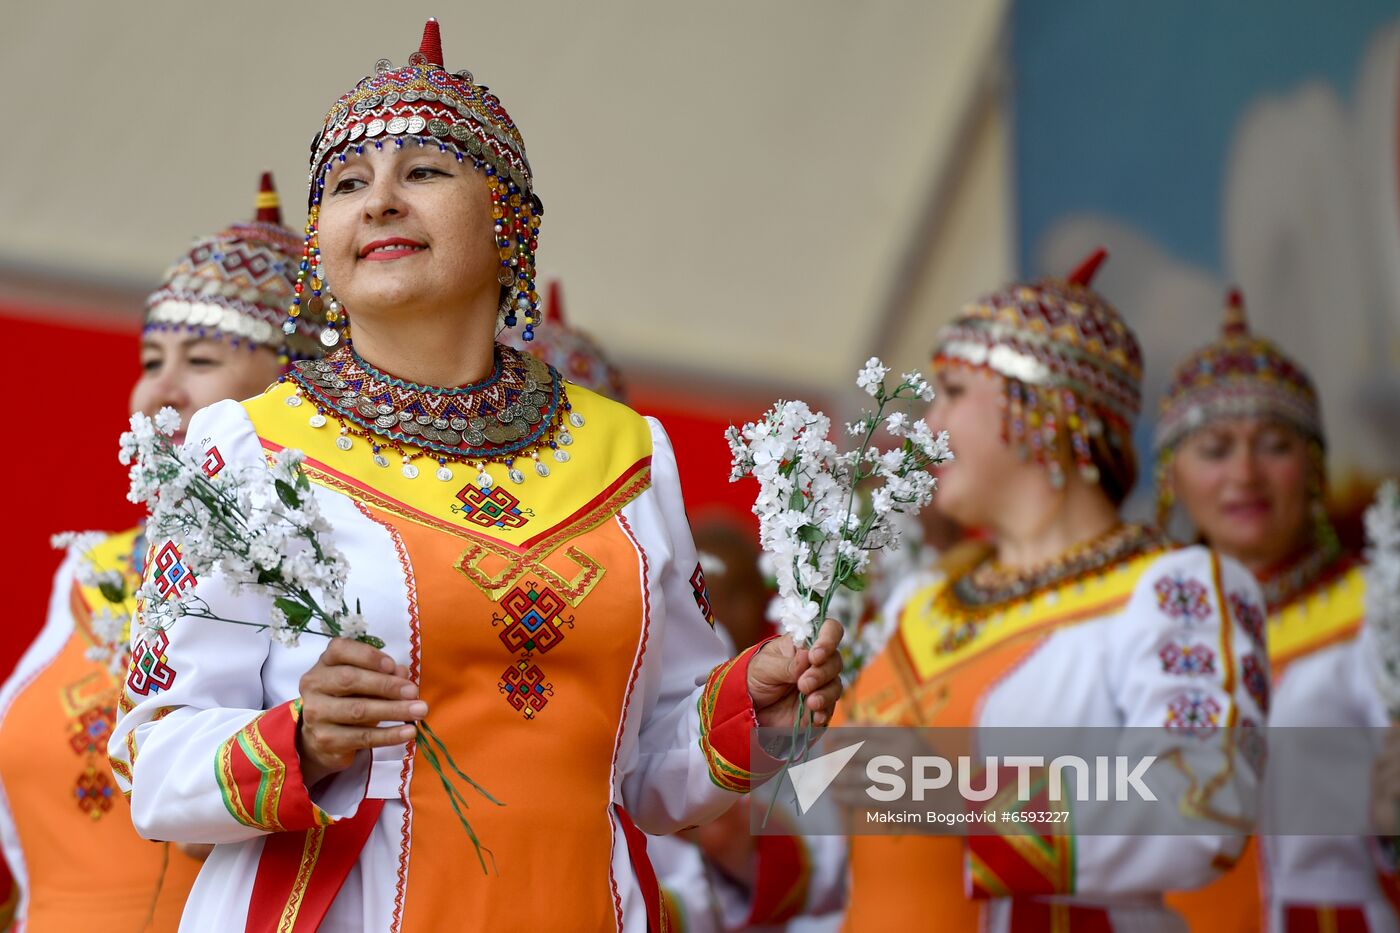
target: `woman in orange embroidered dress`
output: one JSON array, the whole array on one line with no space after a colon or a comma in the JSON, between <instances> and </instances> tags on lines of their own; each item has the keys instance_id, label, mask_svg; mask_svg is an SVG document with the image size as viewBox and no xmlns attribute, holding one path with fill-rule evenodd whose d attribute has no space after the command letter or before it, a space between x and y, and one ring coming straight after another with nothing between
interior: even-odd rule
<instances>
[{"instance_id":1,"label":"woman in orange embroidered dress","mask_svg":"<svg viewBox=\"0 0 1400 933\"><path fill-rule=\"evenodd\" d=\"M189 431L212 463L257 465L284 447L304 450L307 477L351 570L347 592L384 650L352 641L277 643L261 630L187 617L137 643L132 669L162 672L129 685L111 749L115 772L130 782L135 825L150 837L217 843L190 896L183 925L190 930L664 929L668 926L642 833L668 833L718 815L778 762L749 754L754 726L791 724L800 687L819 724L829 718L839 694L839 625L828 623L810 653L778 638L725 660L683 510L673 450L658 423L565 380L548 364L493 342L498 326L523 326L527 342L541 321L533 258L542 210L519 131L496 96L466 72L445 70L436 21L429 21L421 48L400 68L386 61L334 104L313 144L311 211L293 321L310 308L335 316L340 344L322 361L300 364L281 385L246 403L220 403L196 415ZM468 819L491 856L484 874L409 724L427 716L462 768L503 805L472 796ZM152 579L191 588L223 618L273 621L269 599L214 575L193 581L170 542L153 542Z\"/></svg>"},{"instance_id":2,"label":"woman in orange embroidered dress","mask_svg":"<svg viewBox=\"0 0 1400 933\"><path fill-rule=\"evenodd\" d=\"M83 930L174 931L199 864L171 847L142 840L132 828L129 806L118 790L105 756L125 669L88 656L90 652L125 654L124 633L146 546L139 527L85 545L65 560L55 580L47 622L0 693L0 834L6 862L17 879L17 926L35 933ZM279 377L285 352L312 353L321 349L310 316L295 336L282 333L280 310L291 295L301 238L283 226L271 177L264 174L254 219L201 239L172 266L148 302L141 348L141 375L132 391L131 409L153 415L162 406L174 407L187 419L195 410L221 400L253 396ZM102 592L92 567L116 574Z\"/></svg>"},{"instance_id":3,"label":"woman in orange embroidered dress","mask_svg":"<svg viewBox=\"0 0 1400 933\"><path fill-rule=\"evenodd\" d=\"M1247 571L1201 547L1173 551L1157 532L1121 521L1117 510L1136 480L1131 430L1140 406L1141 355L1136 339L1114 308L1089 285L1102 251L1066 278L1010 286L970 304L939 336L934 355L937 395L927 421L953 437L956 460L941 468L936 507L962 525L990 530L995 546L972 558L946 562L937 581L914 585L893 599L895 630L882 652L864 668L843 706L853 723L927 727L1171 727L1177 743L1211 751L1210 793L1180 800L1200 833L1133 837L1077 834L1072 830L1038 837L1016 829L968 838L853 835L850 847L851 892L846 924L849 930L914 929L937 923L950 930L1031 931L1181 930L1180 922L1162 902L1162 891L1205 884L1243 840L1239 826L1249 827L1258 775L1252 766L1234 760L1223 728L1260 723L1268 685L1247 674L1264 663L1261 644L1239 625L1235 605L1259 607L1259 591Z\"/></svg>"}]
</instances>

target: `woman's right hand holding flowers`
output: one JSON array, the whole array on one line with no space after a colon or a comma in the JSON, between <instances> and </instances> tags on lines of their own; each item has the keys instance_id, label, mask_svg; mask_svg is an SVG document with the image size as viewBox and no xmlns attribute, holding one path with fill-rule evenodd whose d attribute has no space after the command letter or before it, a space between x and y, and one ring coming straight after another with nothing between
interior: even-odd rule
<instances>
[{"instance_id":1,"label":"woman's right hand holding flowers","mask_svg":"<svg viewBox=\"0 0 1400 933\"><path fill-rule=\"evenodd\" d=\"M414 739L416 731L414 723L426 717L429 706L419 698L419 687L409 679L409 671L387 654L371 646L345 638L333 638L316 663L299 681L303 708L297 737L304 781L308 789L330 775L349 768L360 750L401 744ZM385 726L380 723L408 723Z\"/></svg>"}]
</instances>

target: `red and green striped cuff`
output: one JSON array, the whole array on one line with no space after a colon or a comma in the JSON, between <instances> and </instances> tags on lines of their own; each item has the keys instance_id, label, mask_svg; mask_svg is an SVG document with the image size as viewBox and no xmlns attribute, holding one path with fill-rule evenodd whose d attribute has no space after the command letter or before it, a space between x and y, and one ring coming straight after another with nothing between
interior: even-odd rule
<instances>
[{"instance_id":1,"label":"red and green striped cuff","mask_svg":"<svg viewBox=\"0 0 1400 933\"><path fill-rule=\"evenodd\" d=\"M300 698L275 707L257 716L220 746L216 756L216 776L225 806L237 821L247 826L269 832L302 831L334 823L335 819L311 802L302 774L296 740L302 705Z\"/></svg>"},{"instance_id":2,"label":"red and green striped cuff","mask_svg":"<svg viewBox=\"0 0 1400 933\"><path fill-rule=\"evenodd\" d=\"M772 776L782 767L782 762L761 752L755 757L752 751L752 736L758 725L752 699L747 686L748 666L766 641L753 646L733 659L718 666L710 673L698 702L700 721L700 745L708 763L711 779L717 786L736 793L746 793Z\"/></svg>"}]
</instances>

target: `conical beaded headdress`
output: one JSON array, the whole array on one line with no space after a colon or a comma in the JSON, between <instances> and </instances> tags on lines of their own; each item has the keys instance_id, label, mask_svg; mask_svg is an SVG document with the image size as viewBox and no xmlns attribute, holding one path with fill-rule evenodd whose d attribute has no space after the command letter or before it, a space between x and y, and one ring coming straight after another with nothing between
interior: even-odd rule
<instances>
[{"instance_id":1,"label":"conical beaded headdress","mask_svg":"<svg viewBox=\"0 0 1400 933\"><path fill-rule=\"evenodd\" d=\"M535 279L535 251L543 206L533 189L533 180L520 131L497 97L465 70L450 73L445 69L438 21L427 20L419 50L400 68L381 58L374 73L336 100L311 144L309 212L295 297L289 311L288 329L304 311L319 313L323 307L332 326L323 342L334 346L345 323L343 311L325 293L316 228L326 175L334 165L373 149L431 146L454 153L460 163L470 162L487 177L493 203L494 231L501 266L497 276L503 291L502 311L506 327L523 323L523 338L529 342L542 317Z\"/></svg>"}]
</instances>

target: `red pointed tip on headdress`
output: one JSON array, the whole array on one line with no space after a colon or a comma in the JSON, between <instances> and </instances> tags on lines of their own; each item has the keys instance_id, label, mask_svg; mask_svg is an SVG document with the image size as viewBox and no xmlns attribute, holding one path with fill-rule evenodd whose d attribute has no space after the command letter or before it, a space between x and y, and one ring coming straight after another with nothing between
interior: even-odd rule
<instances>
[{"instance_id":1,"label":"red pointed tip on headdress","mask_svg":"<svg viewBox=\"0 0 1400 933\"><path fill-rule=\"evenodd\" d=\"M1222 334L1226 337L1236 337L1245 335L1249 332L1242 293L1239 288L1231 288L1228 292L1222 327Z\"/></svg>"},{"instance_id":2,"label":"red pointed tip on headdress","mask_svg":"<svg viewBox=\"0 0 1400 933\"><path fill-rule=\"evenodd\" d=\"M429 64L437 65L441 67L445 67L439 24L436 18L429 18L425 24L419 51Z\"/></svg>"},{"instance_id":3,"label":"red pointed tip on headdress","mask_svg":"<svg viewBox=\"0 0 1400 933\"><path fill-rule=\"evenodd\" d=\"M562 293L562 286L558 280L552 280L549 285L544 317L546 323L563 327L564 322L564 315Z\"/></svg>"},{"instance_id":4,"label":"red pointed tip on headdress","mask_svg":"<svg viewBox=\"0 0 1400 933\"><path fill-rule=\"evenodd\" d=\"M1089 286L1102 263L1106 260L1108 253L1105 248L1100 247L1084 259L1068 278L1069 283L1085 287Z\"/></svg>"},{"instance_id":5,"label":"red pointed tip on headdress","mask_svg":"<svg viewBox=\"0 0 1400 933\"><path fill-rule=\"evenodd\" d=\"M281 225L282 221L279 198L273 182L273 178L271 172L264 172L261 177L259 189L255 202L255 221Z\"/></svg>"}]
</instances>

